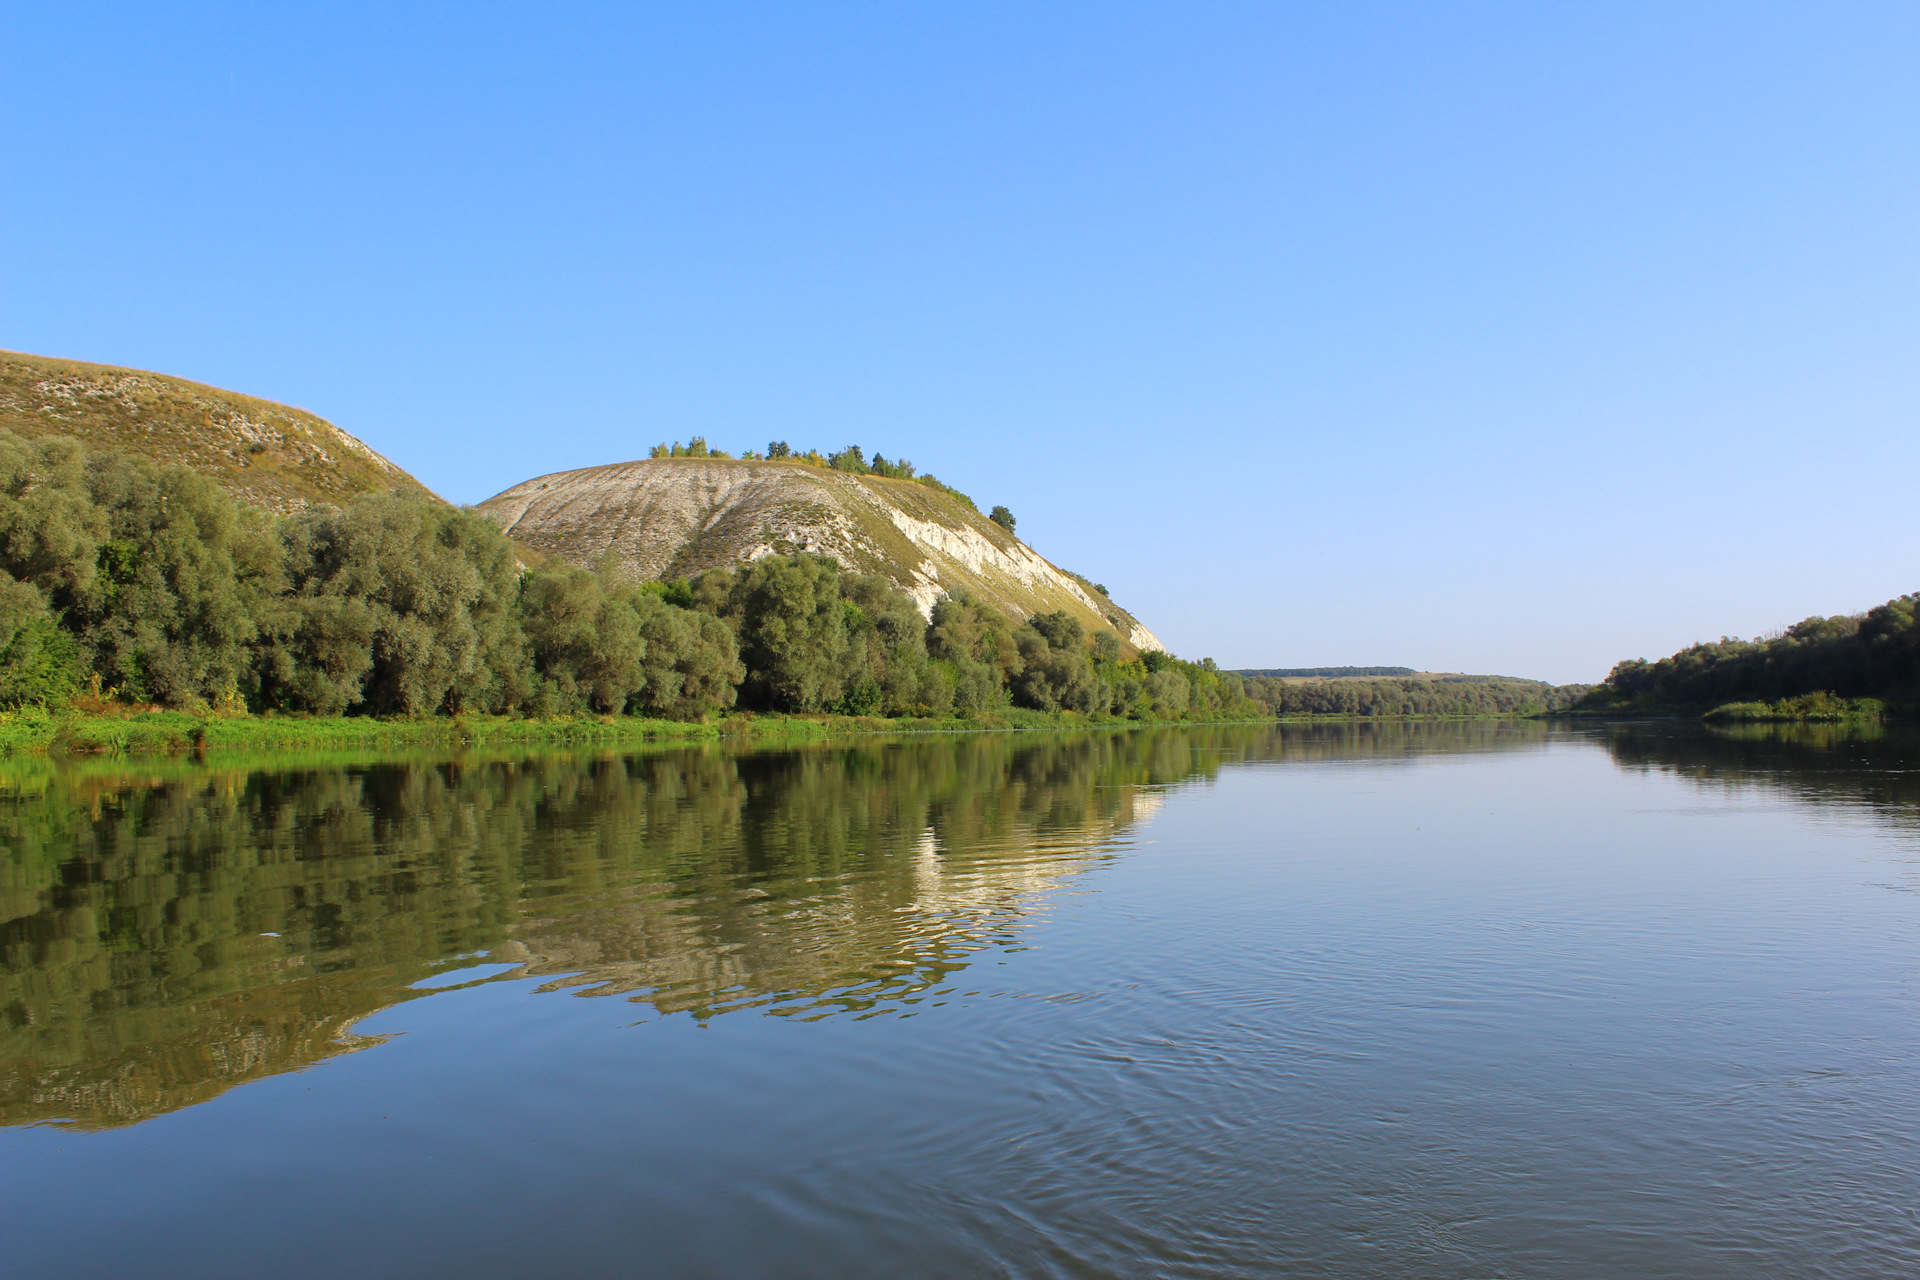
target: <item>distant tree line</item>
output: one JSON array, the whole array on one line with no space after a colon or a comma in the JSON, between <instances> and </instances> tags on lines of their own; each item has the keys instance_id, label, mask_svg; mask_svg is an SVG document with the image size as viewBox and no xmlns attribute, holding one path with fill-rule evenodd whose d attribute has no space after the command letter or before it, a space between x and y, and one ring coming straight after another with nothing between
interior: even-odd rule
<instances>
[{"instance_id":1,"label":"distant tree line","mask_svg":"<svg viewBox=\"0 0 1920 1280\"><path fill-rule=\"evenodd\" d=\"M1429 679L1383 679L1293 680L1261 675L1241 675L1244 693L1267 713L1275 716L1310 715L1388 716L1417 715L1464 716L1533 714L1569 708L1588 692L1589 686L1554 686L1543 682L1493 677L1449 680Z\"/></svg>"},{"instance_id":2,"label":"distant tree line","mask_svg":"<svg viewBox=\"0 0 1920 1280\"><path fill-rule=\"evenodd\" d=\"M1875 698L1909 711L1920 705L1920 595L1906 594L1858 615L1807 618L1777 635L1750 640L1729 637L1694 645L1654 662L1638 659L1620 662L1584 705L1601 710L1709 709L1731 703L1780 701L1822 693L1845 699Z\"/></svg>"},{"instance_id":3,"label":"distant tree line","mask_svg":"<svg viewBox=\"0 0 1920 1280\"><path fill-rule=\"evenodd\" d=\"M1340 678L1363 677L1412 677L1420 674L1410 667L1382 666L1343 666L1330 667L1279 669L1242 669L1235 673L1244 676L1261 676L1281 678Z\"/></svg>"},{"instance_id":4,"label":"distant tree line","mask_svg":"<svg viewBox=\"0 0 1920 1280\"><path fill-rule=\"evenodd\" d=\"M892 479L913 480L952 497L975 511L979 509L969 496L943 483L930 473L920 475L912 461L889 460L876 453L869 461L860 445L850 445L839 451L823 455L818 450L796 451L785 441L771 441L764 453L748 448L738 455L740 460L779 460L862 475L874 475ZM730 459L735 456L722 449L710 447L704 437L695 436L686 445L678 442L656 444L649 450L649 458L703 458ZM994 519L1012 531L1012 518L1009 512L1003 521L999 517L1007 508L996 506Z\"/></svg>"},{"instance_id":5,"label":"distant tree line","mask_svg":"<svg viewBox=\"0 0 1920 1280\"><path fill-rule=\"evenodd\" d=\"M205 476L137 456L90 452L72 439L25 440L0 431L0 706L74 701L327 714L627 714L690 719L733 708L896 715L975 714L1009 706L1166 720L1259 716L1237 678L1154 651L1125 662L1120 638L1061 611L1019 621L961 593L938 603L925 621L908 596L882 577L848 572L828 557L779 555L683 581L632 583L608 563L591 570L550 560L529 567L498 527L481 515L394 492L277 519L239 503Z\"/></svg>"}]
</instances>

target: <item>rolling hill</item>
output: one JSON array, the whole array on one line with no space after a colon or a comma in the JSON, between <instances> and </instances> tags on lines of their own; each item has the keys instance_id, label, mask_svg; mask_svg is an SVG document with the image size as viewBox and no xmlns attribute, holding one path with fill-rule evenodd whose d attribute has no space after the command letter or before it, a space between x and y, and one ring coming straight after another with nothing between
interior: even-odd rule
<instances>
[{"instance_id":1,"label":"rolling hill","mask_svg":"<svg viewBox=\"0 0 1920 1280\"><path fill-rule=\"evenodd\" d=\"M479 504L534 561L549 553L583 565L599 562L609 551L636 578L675 577L777 553L805 551L830 555L851 570L883 574L911 595L924 614L947 592L964 589L1016 620L1064 609L1092 632L1111 628L1130 652L1165 648L1154 634L1085 579L1060 569L949 491L917 481L843 472L795 461L661 458L540 476ZM304 410L159 373L0 350L0 428L31 438L66 434L95 449L127 451L196 470L216 480L239 500L282 515L315 504L341 505L362 494L397 489L433 497L418 480L347 432Z\"/></svg>"},{"instance_id":2,"label":"rolling hill","mask_svg":"<svg viewBox=\"0 0 1920 1280\"><path fill-rule=\"evenodd\" d=\"M943 595L961 588L1016 619L1064 609L1093 631L1112 629L1131 651L1164 649L1154 634L1084 579L1060 569L958 497L918 481L849 473L792 461L691 458L657 458L550 474L527 480L478 505L518 542L581 564L594 564L610 553L638 578L676 577L799 550L831 556L848 569L884 575L912 596L924 614Z\"/></svg>"},{"instance_id":3,"label":"rolling hill","mask_svg":"<svg viewBox=\"0 0 1920 1280\"><path fill-rule=\"evenodd\" d=\"M283 514L316 503L339 505L363 493L396 489L430 494L419 481L351 435L304 410L160 374L126 368L0 351L0 427L26 437L70 435L97 449L124 450L193 469L218 481L240 501Z\"/></svg>"}]
</instances>

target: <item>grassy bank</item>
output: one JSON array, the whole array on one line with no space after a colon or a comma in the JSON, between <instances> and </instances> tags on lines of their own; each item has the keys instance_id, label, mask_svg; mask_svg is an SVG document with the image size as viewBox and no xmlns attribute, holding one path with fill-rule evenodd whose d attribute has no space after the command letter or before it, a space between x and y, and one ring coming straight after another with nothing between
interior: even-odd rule
<instances>
[{"instance_id":1,"label":"grassy bank","mask_svg":"<svg viewBox=\"0 0 1920 1280\"><path fill-rule=\"evenodd\" d=\"M28 708L0 715L0 752L65 754L177 752L234 748L300 750L350 748L382 749L502 745L608 745L735 740L807 740L858 734L1070 728L1138 723L1114 718L1011 709L981 718L942 718L769 715L736 714L695 723L622 716L531 718L477 716L400 718L257 715L199 715L171 710L100 714Z\"/></svg>"},{"instance_id":2,"label":"grassy bank","mask_svg":"<svg viewBox=\"0 0 1920 1280\"><path fill-rule=\"evenodd\" d=\"M1606 720L1687 720L1723 726L1744 723L1879 723L1890 719L1910 723L1920 717L1911 703L1892 705L1878 698L1841 698L1828 693L1812 693L1770 701L1748 700L1713 705L1664 703L1646 696L1625 699L1606 697L1604 691L1575 707L1554 713L1548 718Z\"/></svg>"},{"instance_id":3,"label":"grassy bank","mask_svg":"<svg viewBox=\"0 0 1920 1280\"><path fill-rule=\"evenodd\" d=\"M1885 718L1887 709L1884 702L1873 698L1843 699L1824 693L1815 693L1770 702L1754 701L1728 703L1708 711L1703 718L1716 723L1767 722L1817 723L1878 722Z\"/></svg>"},{"instance_id":4,"label":"grassy bank","mask_svg":"<svg viewBox=\"0 0 1920 1280\"><path fill-rule=\"evenodd\" d=\"M799 742L871 734L932 733L1130 727L1149 722L1118 717L1008 709L982 717L874 717L833 715L735 714L694 723L623 716L528 718L482 716L398 718L279 715L224 715L148 710L81 712L35 708L0 713L0 754L96 755L179 753L231 749L297 752L342 750L377 751L487 747L658 744L730 741ZM1255 718L1261 723L1310 723L1406 720L1513 719L1517 716L1289 716Z\"/></svg>"}]
</instances>

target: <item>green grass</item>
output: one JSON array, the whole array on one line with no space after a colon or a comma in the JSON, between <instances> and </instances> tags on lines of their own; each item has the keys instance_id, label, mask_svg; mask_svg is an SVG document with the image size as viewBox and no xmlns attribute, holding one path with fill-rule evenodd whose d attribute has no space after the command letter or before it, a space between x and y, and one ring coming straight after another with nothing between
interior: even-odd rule
<instances>
[{"instance_id":1,"label":"green grass","mask_svg":"<svg viewBox=\"0 0 1920 1280\"><path fill-rule=\"evenodd\" d=\"M0 713L0 755L157 755L239 750L285 753L376 752L531 746L614 746L687 743L802 742L863 735L1138 727L1145 722L1123 718L1011 708L976 717L897 717L737 713L703 722L681 722L622 716L587 716L528 719L500 716L394 718L200 714L172 711L129 711L117 714L95 714L32 707ZM1442 721L1525 718L1517 715L1408 715L1375 717L1342 714L1257 717L1247 722L1310 723L1398 720Z\"/></svg>"},{"instance_id":2,"label":"green grass","mask_svg":"<svg viewBox=\"0 0 1920 1280\"><path fill-rule=\"evenodd\" d=\"M227 749L277 750L446 748L497 745L604 745L741 740L799 741L873 733L952 732L1117 726L1138 723L1114 718L1010 709L981 717L902 718L739 714L693 723L620 716L531 719L486 716L394 718L275 715L197 715L184 712L152 711L102 715L29 708L0 714L0 753L105 754L186 752Z\"/></svg>"},{"instance_id":3,"label":"green grass","mask_svg":"<svg viewBox=\"0 0 1920 1280\"><path fill-rule=\"evenodd\" d=\"M1885 717L1886 703L1874 698L1844 699L1825 693L1813 693L1771 702L1753 701L1724 704L1707 712L1703 718L1712 722L1777 722L1832 723L1858 721L1879 721Z\"/></svg>"}]
</instances>

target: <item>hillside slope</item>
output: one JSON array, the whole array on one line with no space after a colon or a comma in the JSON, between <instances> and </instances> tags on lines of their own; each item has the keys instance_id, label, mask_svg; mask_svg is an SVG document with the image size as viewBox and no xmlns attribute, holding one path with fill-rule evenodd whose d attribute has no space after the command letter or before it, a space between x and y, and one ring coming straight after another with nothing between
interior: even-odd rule
<instances>
[{"instance_id":1,"label":"hillside slope","mask_svg":"<svg viewBox=\"0 0 1920 1280\"><path fill-rule=\"evenodd\" d=\"M0 427L31 438L70 435L94 448L139 453L165 463L187 466L214 479L244 503L283 513L317 503L338 505L364 493L397 489L428 494L421 482L352 436L307 411L159 374L124 368L0 351Z\"/></svg>"},{"instance_id":2,"label":"hillside slope","mask_svg":"<svg viewBox=\"0 0 1920 1280\"><path fill-rule=\"evenodd\" d=\"M674 577L798 550L829 555L851 570L883 574L912 596L925 614L943 594L962 588L1017 619L1064 608L1092 631L1111 629L1133 650L1165 648L1149 630L1082 580L1056 567L1004 529L952 496L915 481L853 474L786 461L659 458L550 474L523 482L478 505L518 542L587 565L612 552L629 572L644 578Z\"/></svg>"}]
</instances>

